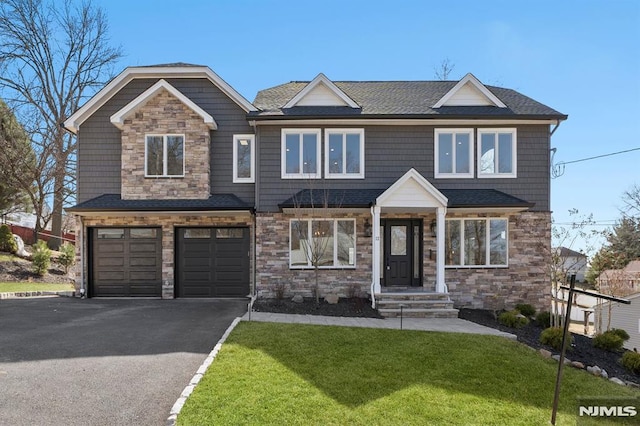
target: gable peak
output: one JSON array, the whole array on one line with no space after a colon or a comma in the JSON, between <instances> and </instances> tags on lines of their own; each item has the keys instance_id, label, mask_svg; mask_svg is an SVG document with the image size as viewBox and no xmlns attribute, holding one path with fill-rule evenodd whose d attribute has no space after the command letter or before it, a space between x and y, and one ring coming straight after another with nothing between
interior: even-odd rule
<instances>
[{"instance_id":1,"label":"gable peak","mask_svg":"<svg viewBox=\"0 0 640 426\"><path fill-rule=\"evenodd\" d=\"M345 106L353 108L360 108L360 106L343 91L339 88L328 78L322 73L320 73L310 82L283 106L283 108L290 108L296 106Z\"/></svg>"},{"instance_id":2,"label":"gable peak","mask_svg":"<svg viewBox=\"0 0 640 426\"><path fill-rule=\"evenodd\" d=\"M443 106L493 106L501 108L506 108L505 104L471 73L468 73L434 105L433 108L439 108Z\"/></svg>"}]
</instances>

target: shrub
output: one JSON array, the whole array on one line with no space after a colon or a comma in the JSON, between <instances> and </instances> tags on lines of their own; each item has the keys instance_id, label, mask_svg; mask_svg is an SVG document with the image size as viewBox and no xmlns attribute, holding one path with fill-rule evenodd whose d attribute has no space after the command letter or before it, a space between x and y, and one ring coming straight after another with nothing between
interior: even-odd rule
<instances>
[{"instance_id":1,"label":"shrub","mask_svg":"<svg viewBox=\"0 0 640 426\"><path fill-rule=\"evenodd\" d=\"M622 365L628 370L636 374L640 374L640 353L630 351L626 351L621 360Z\"/></svg>"},{"instance_id":2,"label":"shrub","mask_svg":"<svg viewBox=\"0 0 640 426\"><path fill-rule=\"evenodd\" d=\"M519 328L523 327L529 323L529 320L525 317L518 315L521 313L515 310L509 311L501 313L498 318L499 323L508 327L515 328Z\"/></svg>"},{"instance_id":3,"label":"shrub","mask_svg":"<svg viewBox=\"0 0 640 426\"><path fill-rule=\"evenodd\" d=\"M610 351L618 351L622 349L624 341L622 337L621 337L612 330L610 330L603 333L597 335L592 339L593 346L602 349Z\"/></svg>"},{"instance_id":4,"label":"shrub","mask_svg":"<svg viewBox=\"0 0 640 426\"><path fill-rule=\"evenodd\" d=\"M619 329L615 328L609 331L617 335L625 341L629 340L630 337L627 331L623 329Z\"/></svg>"},{"instance_id":5,"label":"shrub","mask_svg":"<svg viewBox=\"0 0 640 426\"><path fill-rule=\"evenodd\" d=\"M13 235L9 226L5 224L0 226L0 251L7 252L14 254L16 253L18 248L16 243L13 237Z\"/></svg>"},{"instance_id":6,"label":"shrub","mask_svg":"<svg viewBox=\"0 0 640 426\"><path fill-rule=\"evenodd\" d=\"M550 312L546 311L542 311L537 314L536 318L536 322L540 327L545 328L549 328L551 325L551 316Z\"/></svg>"},{"instance_id":7,"label":"shrub","mask_svg":"<svg viewBox=\"0 0 640 426\"><path fill-rule=\"evenodd\" d=\"M517 310L523 315L529 318L534 316L536 312L536 309L530 304L517 304L516 306L516 310Z\"/></svg>"},{"instance_id":8,"label":"shrub","mask_svg":"<svg viewBox=\"0 0 640 426\"><path fill-rule=\"evenodd\" d=\"M61 253L58 258L57 262L64 267L65 273L66 274L71 266L75 263L75 246L69 243L64 243L60 248Z\"/></svg>"},{"instance_id":9,"label":"shrub","mask_svg":"<svg viewBox=\"0 0 640 426\"><path fill-rule=\"evenodd\" d=\"M551 347L559 351L561 350L562 345L562 341L563 329L560 327L549 327L542 331L540 338L540 343ZM571 339L570 333L565 343L565 348L570 350Z\"/></svg>"},{"instance_id":10,"label":"shrub","mask_svg":"<svg viewBox=\"0 0 640 426\"><path fill-rule=\"evenodd\" d=\"M51 260L51 250L47 246L46 241L40 240L34 245L33 260L33 265L35 273L41 276L45 274L50 266Z\"/></svg>"}]
</instances>

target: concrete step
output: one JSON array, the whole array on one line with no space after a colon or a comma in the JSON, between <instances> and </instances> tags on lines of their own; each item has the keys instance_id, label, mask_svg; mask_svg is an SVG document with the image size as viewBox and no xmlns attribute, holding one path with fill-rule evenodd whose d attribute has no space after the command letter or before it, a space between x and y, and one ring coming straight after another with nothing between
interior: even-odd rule
<instances>
[{"instance_id":1,"label":"concrete step","mask_svg":"<svg viewBox=\"0 0 640 426\"><path fill-rule=\"evenodd\" d=\"M414 308L406 308L402 310L402 316L405 318L458 318L458 310L451 308L418 309ZM386 318L399 318L401 315L401 310L398 308L379 308L378 310L380 314Z\"/></svg>"},{"instance_id":2,"label":"concrete step","mask_svg":"<svg viewBox=\"0 0 640 426\"><path fill-rule=\"evenodd\" d=\"M401 314L405 317L412 318L457 318L458 314L458 310L453 308L453 302L446 293L440 293L420 291L413 291L411 289L395 292L387 292L376 294L376 302L378 310L382 316L389 318L399 317Z\"/></svg>"},{"instance_id":3,"label":"concrete step","mask_svg":"<svg viewBox=\"0 0 640 426\"><path fill-rule=\"evenodd\" d=\"M424 301L415 300L401 301L380 300L376 302L379 309L388 308L395 308L399 309L403 305L404 309L428 309L449 308L453 308L453 302L451 301L430 300Z\"/></svg>"}]
</instances>

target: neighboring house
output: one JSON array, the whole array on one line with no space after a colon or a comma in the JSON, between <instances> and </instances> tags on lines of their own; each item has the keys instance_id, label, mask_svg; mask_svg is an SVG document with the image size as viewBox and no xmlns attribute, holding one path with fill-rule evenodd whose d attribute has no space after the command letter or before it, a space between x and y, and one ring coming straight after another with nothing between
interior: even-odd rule
<instances>
[{"instance_id":1,"label":"neighboring house","mask_svg":"<svg viewBox=\"0 0 640 426\"><path fill-rule=\"evenodd\" d=\"M596 305L595 310L595 319L596 333L601 333L613 328L624 329L631 338L624 343L624 347L629 350L640 349L640 292L631 295L625 296L631 303L627 305L622 303L606 301L607 302ZM611 317L610 323L609 316Z\"/></svg>"},{"instance_id":2,"label":"neighboring house","mask_svg":"<svg viewBox=\"0 0 640 426\"><path fill-rule=\"evenodd\" d=\"M584 254L565 247L556 248L556 252L562 265L562 271L566 272L569 275L576 274L576 282L584 282L587 268L587 256Z\"/></svg>"},{"instance_id":3,"label":"neighboring house","mask_svg":"<svg viewBox=\"0 0 640 426\"><path fill-rule=\"evenodd\" d=\"M76 285L94 295L186 297L245 296L274 297L283 286L286 295L312 296L315 273L308 248L321 241L327 250L320 258L320 294L373 294L377 299L396 290L448 295L456 306L483 308L527 302L548 310L550 298L545 272L550 250L550 134L566 116L511 89L486 86L469 73L459 81L335 82L321 74L309 82L292 82L260 91L252 104L207 67L175 64L127 68L63 124L78 137L78 205L68 210L78 216L79 255L83 265Z\"/></svg>"},{"instance_id":4,"label":"neighboring house","mask_svg":"<svg viewBox=\"0 0 640 426\"><path fill-rule=\"evenodd\" d=\"M621 297L640 292L640 260L636 260L631 262L621 269L611 269L602 271L596 280L600 292L604 294L609 294Z\"/></svg>"},{"instance_id":5,"label":"neighboring house","mask_svg":"<svg viewBox=\"0 0 640 426\"><path fill-rule=\"evenodd\" d=\"M571 332L587 335L592 335L594 331L594 309L598 301L596 297L586 294L574 293L572 309L570 314L571 318ZM569 293L567 290L559 289L557 298L555 298L555 290L551 289L552 301L558 303L552 303L551 313L558 313L561 315L566 315L566 307ZM580 290L586 290L582 288L575 287Z\"/></svg>"}]
</instances>

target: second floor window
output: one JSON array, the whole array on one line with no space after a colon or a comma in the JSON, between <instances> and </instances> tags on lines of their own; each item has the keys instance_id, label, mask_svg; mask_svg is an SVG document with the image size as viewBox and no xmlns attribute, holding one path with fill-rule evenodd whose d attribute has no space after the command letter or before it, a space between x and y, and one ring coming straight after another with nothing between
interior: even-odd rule
<instances>
[{"instance_id":1,"label":"second floor window","mask_svg":"<svg viewBox=\"0 0 640 426\"><path fill-rule=\"evenodd\" d=\"M516 129L478 129L478 177L516 177L516 161L517 157L516 150Z\"/></svg>"},{"instance_id":2,"label":"second floor window","mask_svg":"<svg viewBox=\"0 0 640 426\"><path fill-rule=\"evenodd\" d=\"M233 135L233 183L255 183L255 162L254 158L255 142L255 136L250 134L246 135Z\"/></svg>"},{"instance_id":3,"label":"second floor window","mask_svg":"<svg viewBox=\"0 0 640 426\"><path fill-rule=\"evenodd\" d=\"M473 129L435 129L435 178L473 178L474 174L473 165Z\"/></svg>"},{"instance_id":4,"label":"second floor window","mask_svg":"<svg viewBox=\"0 0 640 426\"><path fill-rule=\"evenodd\" d=\"M364 129L326 129L325 134L325 178L364 178Z\"/></svg>"},{"instance_id":5,"label":"second floor window","mask_svg":"<svg viewBox=\"0 0 640 426\"><path fill-rule=\"evenodd\" d=\"M150 177L179 177L184 176L184 135L177 135L169 134L167 135L147 135L145 142L145 176Z\"/></svg>"},{"instance_id":6,"label":"second floor window","mask_svg":"<svg viewBox=\"0 0 640 426\"><path fill-rule=\"evenodd\" d=\"M320 129L282 129L282 178L321 178L320 165Z\"/></svg>"}]
</instances>

